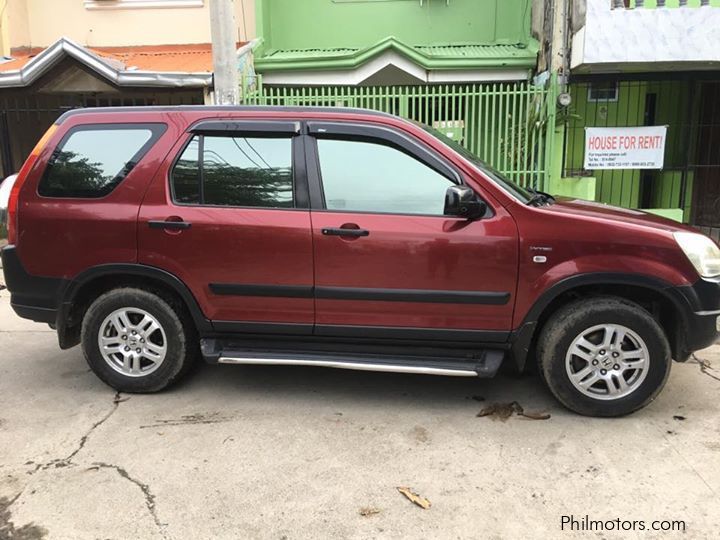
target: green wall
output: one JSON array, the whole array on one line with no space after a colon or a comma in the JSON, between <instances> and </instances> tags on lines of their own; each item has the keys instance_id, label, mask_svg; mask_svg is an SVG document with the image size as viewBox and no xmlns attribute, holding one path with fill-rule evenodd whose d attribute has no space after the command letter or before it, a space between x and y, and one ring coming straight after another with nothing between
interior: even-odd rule
<instances>
[{"instance_id":1,"label":"green wall","mask_svg":"<svg viewBox=\"0 0 720 540\"><path fill-rule=\"evenodd\" d=\"M387 37L393 36L410 46L451 44L509 44L528 43L530 39L531 0L423 0L422 4L416 0L256 0L259 32L264 41L262 50L353 48L368 47Z\"/></svg>"}]
</instances>

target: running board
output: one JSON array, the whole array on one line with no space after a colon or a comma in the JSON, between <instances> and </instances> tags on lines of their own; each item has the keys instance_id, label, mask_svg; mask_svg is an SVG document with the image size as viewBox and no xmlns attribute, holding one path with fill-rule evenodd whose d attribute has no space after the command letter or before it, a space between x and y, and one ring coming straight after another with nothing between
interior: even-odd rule
<instances>
[{"instance_id":1,"label":"running board","mask_svg":"<svg viewBox=\"0 0 720 540\"><path fill-rule=\"evenodd\" d=\"M357 354L344 352L335 354L331 352L298 352L258 350L234 348L210 351L207 343L203 343L203 352L206 360L224 364L326 367L340 369L463 377L493 377L498 370L506 353L501 350L487 350L479 352L475 358L464 359L415 356L390 356L379 354Z\"/></svg>"}]
</instances>

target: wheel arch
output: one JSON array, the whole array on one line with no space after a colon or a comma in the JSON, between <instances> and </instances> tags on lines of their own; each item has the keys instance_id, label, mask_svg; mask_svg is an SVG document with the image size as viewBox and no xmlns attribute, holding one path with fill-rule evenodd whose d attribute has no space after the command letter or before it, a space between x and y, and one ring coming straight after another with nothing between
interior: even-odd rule
<instances>
[{"instance_id":1,"label":"wheel arch","mask_svg":"<svg viewBox=\"0 0 720 540\"><path fill-rule=\"evenodd\" d=\"M212 328L211 322L206 318L193 294L177 276L161 269L141 264L108 264L94 267L84 271L69 282L64 291L58 307L56 324L60 347L66 349L78 344L80 339L80 328L85 312L94 299L106 291L123 286L137 287L157 294L165 299L178 305L193 321L199 332L209 332Z\"/></svg>"},{"instance_id":2,"label":"wheel arch","mask_svg":"<svg viewBox=\"0 0 720 540\"><path fill-rule=\"evenodd\" d=\"M513 332L511 349L511 353L518 369L523 370L527 364L527 360L533 356L535 343L547 319L562 306L578 298L598 296L613 296L634 302L649 312L659 322L670 344L673 356L676 360L683 361L687 359L684 350L684 331L689 323L686 313L690 309L685 298L676 292L672 285L655 277L638 274L610 273L592 273L573 276L562 280L543 292L528 312L520 326Z\"/></svg>"}]
</instances>

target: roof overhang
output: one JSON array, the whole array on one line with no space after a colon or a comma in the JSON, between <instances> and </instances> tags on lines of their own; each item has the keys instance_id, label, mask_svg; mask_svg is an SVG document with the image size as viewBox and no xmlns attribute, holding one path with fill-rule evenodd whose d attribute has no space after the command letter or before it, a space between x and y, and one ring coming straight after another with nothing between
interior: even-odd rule
<instances>
[{"instance_id":1,"label":"roof overhang","mask_svg":"<svg viewBox=\"0 0 720 540\"><path fill-rule=\"evenodd\" d=\"M111 59L100 57L84 47L67 38L61 38L34 58L20 69L0 73L0 88L15 87L25 87L32 84L49 71L65 58L73 58L113 84L125 87L160 87L183 88L192 87L196 88L212 86L213 73L157 72L125 69L121 62Z\"/></svg>"},{"instance_id":2,"label":"roof overhang","mask_svg":"<svg viewBox=\"0 0 720 540\"><path fill-rule=\"evenodd\" d=\"M383 75L393 69L394 74L389 76L395 79L402 77L402 84L414 84L527 80L529 76L529 68L493 68L454 70L427 70L394 51L388 51L353 70L343 70L271 71L263 74L264 84L301 86L330 85L349 85L374 84L384 85L395 83L383 80Z\"/></svg>"},{"instance_id":3,"label":"roof overhang","mask_svg":"<svg viewBox=\"0 0 720 540\"><path fill-rule=\"evenodd\" d=\"M362 49L267 51L255 60L255 67L267 84L361 84L390 67L403 72L417 83L427 83L520 80L525 80L536 63L537 55L537 43L523 46L503 44L486 45L460 44L434 47L426 46L411 47L390 36L369 48Z\"/></svg>"}]
</instances>

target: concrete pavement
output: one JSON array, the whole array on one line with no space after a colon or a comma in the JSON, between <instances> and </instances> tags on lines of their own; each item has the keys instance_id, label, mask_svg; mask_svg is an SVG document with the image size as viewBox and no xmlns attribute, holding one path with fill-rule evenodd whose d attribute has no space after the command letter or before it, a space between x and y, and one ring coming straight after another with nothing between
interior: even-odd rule
<instances>
[{"instance_id":1,"label":"concrete pavement","mask_svg":"<svg viewBox=\"0 0 720 540\"><path fill-rule=\"evenodd\" d=\"M0 291L0 539L145 539L263 538L274 539L365 538L705 538L720 537L720 346L697 355L709 363L703 372L697 363L675 365L666 389L650 407L627 418L607 420L582 418L562 409L534 376L480 380L279 367L202 366L187 381L161 395L118 395L90 374L79 348L60 352L54 333L45 326L20 320L10 310L8 291ZM684 520L686 532L571 532L561 529L562 515L599 520L644 520L648 529L654 520ZM526 410L551 413L550 420L477 418L476 414L487 404L518 401ZM414 505L396 490L406 485L433 503L428 511Z\"/></svg>"}]
</instances>

